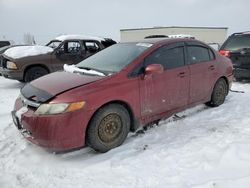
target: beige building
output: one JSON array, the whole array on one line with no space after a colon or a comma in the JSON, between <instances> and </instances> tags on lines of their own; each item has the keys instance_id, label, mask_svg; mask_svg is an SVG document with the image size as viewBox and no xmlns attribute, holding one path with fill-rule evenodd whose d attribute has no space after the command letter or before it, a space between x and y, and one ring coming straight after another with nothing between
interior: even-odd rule
<instances>
[{"instance_id":1,"label":"beige building","mask_svg":"<svg viewBox=\"0 0 250 188\"><path fill-rule=\"evenodd\" d=\"M145 37L151 35L178 35L176 34L190 35L194 36L197 39L207 43L215 43L222 44L225 40L227 36L227 32L228 28L226 27L178 27L174 26L172 27L159 27L149 28L129 29L121 29L120 32L121 42L126 42L143 39Z\"/></svg>"}]
</instances>

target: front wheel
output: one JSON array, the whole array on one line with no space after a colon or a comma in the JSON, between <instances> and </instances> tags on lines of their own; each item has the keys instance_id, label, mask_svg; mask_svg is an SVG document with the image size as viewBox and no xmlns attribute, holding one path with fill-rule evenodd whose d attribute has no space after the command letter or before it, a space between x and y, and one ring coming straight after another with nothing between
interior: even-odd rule
<instances>
[{"instance_id":1,"label":"front wheel","mask_svg":"<svg viewBox=\"0 0 250 188\"><path fill-rule=\"evenodd\" d=\"M221 78L221 79L218 80L215 85L212 93L211 99L210 101L205 104L212 107L216 107L219 106L224 103L226 97L228 92L228 86L225 80Z\"/></svg>"},{"instance_id":2,"label":"front wheel","mask_svg":"<svg viewBox=\"0 0 250 188\"><path fill-rule=\"evenodd\" d=\"M130 117L128 112L126 108L119 104L110 104L98 110L91 121L88 128L87 133L87 142L90 147L99 152L105 152L109 151L109 150L119 146L123 143L127 136L130 129Z\"/></svg>"},{"instance_id":3,"label":"front wheel","mask_svg":"<svg viewBox=\"0 0 250 188\"><path fill-rule=\"evenodd\" d=\"M33 67L29 68L25 73L24 80L26 82L31 82L31 81L36 79L49 73L45 68L41 67Z\"/></svg>"}]
</instances>

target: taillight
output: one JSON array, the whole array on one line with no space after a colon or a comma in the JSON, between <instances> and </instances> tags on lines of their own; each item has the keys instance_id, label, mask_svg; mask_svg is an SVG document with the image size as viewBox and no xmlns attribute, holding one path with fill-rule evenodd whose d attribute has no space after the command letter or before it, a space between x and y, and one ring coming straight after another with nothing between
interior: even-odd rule
<instances>
[{"instance_id":1,"label":"taillight","mask_svg":"<svg viewBox=\"0 0 250 188\"><path fill-rule=\"evenodd\" d=\"M220 50L219 53L224 56L229 57L230 57L230 51L228 50Z\"/></svg>"}]
</instances>

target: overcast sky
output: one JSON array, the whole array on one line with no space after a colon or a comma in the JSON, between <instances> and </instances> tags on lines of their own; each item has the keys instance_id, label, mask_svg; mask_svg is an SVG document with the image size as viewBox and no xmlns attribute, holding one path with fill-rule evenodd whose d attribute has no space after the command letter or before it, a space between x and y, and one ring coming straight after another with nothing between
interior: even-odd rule
<instances>
[{"instance_id":1,"label":"overcast sky","mask_svg":"<svg viewBox=\"0 0 250 188\"><path fill-rule=\"evenodd\" d=\"M4 38L13 40L17 42L22 42L24 33L29 33L33 34L38 42L45 42L61 34L81 34L97 36L107 36L119 41L120 37L120 29L137 28L161 26L165 27L172 26L208 26L229 27L229 34L238 31L250 30L250 0L87 0L0 0L0 39Z\"/></svg>"}]
</instances>

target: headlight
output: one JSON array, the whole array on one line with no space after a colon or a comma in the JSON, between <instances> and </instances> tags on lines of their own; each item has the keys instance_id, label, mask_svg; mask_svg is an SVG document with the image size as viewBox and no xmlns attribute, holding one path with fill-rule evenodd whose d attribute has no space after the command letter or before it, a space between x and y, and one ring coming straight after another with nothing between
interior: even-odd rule
<instances>
[{"instance_id":1,"label":"headlight","mask_svg":"<svg viewBox=\"0 0 250 188\"><path fill-rule=\"evenodd\" d=\"M68 103L50 104L44 104L40 105L36 111L35 112L36 115L47 115L58 114L62 113L75 111L80 109L84 107L85 103L83 100L82 102Z\"/></svg>"},{"instance_id":2,"label":"headlight","mask_svg":"<svg viewBox=\"0 0 250 188\"><path fill-rule=\"evenodd\" d=\"M7 68L10 69L17 69L17 68L16 64L10 61L7 61Z\"/></svg>"}]
</instances>

